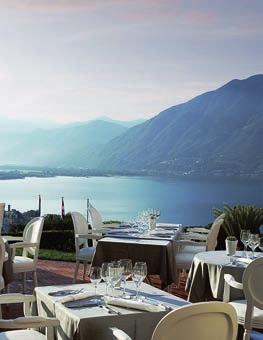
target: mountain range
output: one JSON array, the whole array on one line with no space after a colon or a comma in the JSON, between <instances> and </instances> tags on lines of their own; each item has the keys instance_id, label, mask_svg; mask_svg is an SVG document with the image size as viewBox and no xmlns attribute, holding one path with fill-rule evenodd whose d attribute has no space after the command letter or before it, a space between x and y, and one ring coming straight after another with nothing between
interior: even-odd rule
<instances>
[{"instance_id":1,"label":"mountain range","mask_svg":"<svg viewBox=\"0 0 263 340\"><path fill-rule=\"evenodd\" d=\"M56 126L49 128L35 129L28 131L1 133L2 142L0 146L1 158L1 164L31 165L64 167L71 166L113 171L131 171L148 174L181 175L247 175L252 176L263 175L263 148L262 138L263 116L263 75L256 75L243 80L236 79L215 90L202 94L184 103L169 108L161 112L156 116L146 121L136 121L125 124L121 121L113 121L104 117L98 120L70 124L65 126Z\"/></svg>"},{"instance_id":2,"label":"mountain range","mask_svg":"<svg viewBox=\"0 0 263 340\"><path fill-rule=\"evenodd\" d=\"M243 80L233 80L216 90L202 94L185 103L168 108L149 120L128 130L125 134L117 137L104 148L100 156L101 162L96 166L100 168L130 170L138 170L155 173L190 175L190 174L203 175L209 174L214 175L254 175L263 174L263 147L262 138L263 116L263 75L256 75Z\"/></svg>"}]
</instances>

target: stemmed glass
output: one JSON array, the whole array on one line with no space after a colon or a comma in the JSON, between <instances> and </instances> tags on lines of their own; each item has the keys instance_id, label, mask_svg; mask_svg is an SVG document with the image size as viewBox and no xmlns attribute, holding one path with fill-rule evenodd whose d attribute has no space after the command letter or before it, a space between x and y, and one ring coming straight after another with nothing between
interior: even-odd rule
<instances>
[{"instance_id":1,"label":"stemmed glass","mask_svg":"<svg viewBox=\"0 0 263 340\"><path fill-rule=\"evenodd\" d=\"M106 297L108 294L108 287L110 282L109 267L109 263L105 262L106 263L102 263L101 272L101 277L106 284Z\"/></svg>"},{"instance_id":2,"label":"stemmed glass","mask_svg":"<svg viewBox=\"0 0 263 340\"><path fill-rule=\"evenodd\" d=\"M255 249L260 245L260 239L258 234L250 234L249 241L249 246L252 250L252 259L256 258L254 256Z\"/></svg>"},{"instance_id":3,"label":"stemmed glass","mask_svg":"<svg viewBox=\"0 0 263 340\"><path fill-rule=\"evenodd\" d=\"M244 254L246 258L247 256L247 247L249 243L250 231L246 229L242 229L244 230L241 230L240 239L241 241L244 245Z\"/></svg>"},{"instance_id":4,"label":"stemmed glass","mask_svg":"<svg viewBox=\"0 0 263 340\"><path fill-rule=\"evenodd\" d=\"M133 269L132 276L132 280L135 282L136 286L136 299L139 300L140 300L140 287L143 280L144 280L147 275L147 264L144 262L136 262Z\"/></svg>"},{"instance_id":5,"label":"stemmed glass","mask_svg":"<svg viewBox=\"0 0 263 340\"><path fill-rule=\"evenodd\" d=\"M118 262L117 260L116 262L108 263L109 275L109 280L112 292L113 294L114 288L116 285L121 279L122 272L122 268Z\"/></svg>"},{"instance_id":6,"label":"stemmed glass","mask_svg":"<svg viewBox=\"0 0 263 340\"><path fill-rule=\"evenodd\" d=\"M123 290L122 297L127 298L130 296L126 295L126 283L127 279L131 276L132 272L132 263L131 259L122 259L118 261L121 268L122 268L121 275L121 281L123 284Z\"/></svg>"},{"instance_id":7,"label":"stemmed glass","mask_svg":"<svg viewBox=\"0 0 263 340\"><path fill-rule=\"evenodd\" d=\"M101 280L101 268L99 267L92 267L90 273L90 280L94 286L95 288L95 296L97 292L97 288L98 284Z\"/></svg>"}]
</instances>

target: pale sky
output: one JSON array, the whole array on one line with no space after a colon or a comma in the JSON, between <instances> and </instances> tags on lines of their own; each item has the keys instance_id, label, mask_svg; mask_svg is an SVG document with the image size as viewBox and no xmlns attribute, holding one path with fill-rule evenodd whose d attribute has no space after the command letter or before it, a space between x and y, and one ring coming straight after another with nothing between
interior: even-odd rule
<instances>
[{"instance_id":1,"label":"pale sky","mask_svg":"<svg viewBox=\"0 0 263 340\"><path fill-rule=\"evenodd\" d=\"M0 0L0 114L11 118L28 119L39 118L66 122L92 119L105 114L111 118L126 120L151 117L166 108L179 103L205 91L213 89L234 78L245 78L251 75L263 72L263 0Z\"/></svg>"}]
</instances>

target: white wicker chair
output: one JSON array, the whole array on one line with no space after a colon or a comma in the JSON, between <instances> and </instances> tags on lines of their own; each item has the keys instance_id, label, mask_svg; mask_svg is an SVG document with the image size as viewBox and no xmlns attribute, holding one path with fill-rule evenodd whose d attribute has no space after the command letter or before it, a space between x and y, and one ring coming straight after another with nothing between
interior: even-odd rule
<instances>
[{"instance_id":1,"label":"white wicker chair","mask_svg":"<svg viewBox=\"0 0 263 340\"><path fill-rule=\"evenodd\" d=\"M30 316L30 307L31 303L35 301L35 297L31 295L15 294L4 294L0 296L0 307L2 304L23 303L24 305L24 313L25 317L20 317L15 319L7 320L0 319L0 329L10 329L10 331L5 331L0 333L0 340L54 340L54 332L53 327L59 326L59 321L53 318L35 317ZM31 329L40 328L46 327L46 333L45 335L36 330Z\"/></svg>"},{"instance_id":2,"label":"white wicker chair","mask_svg":"<svg viewBox=\"0 0 263 340\"><path fill-rule=\"evenodd\" d=\"M23 292L26 293L26 272L33 272L33 277L35 288L37 285L37 265L39 249L41 236L44 223L44 217L38 217L34 218L25 226L23 234L23 241L11 244L10 247L13 253L13 266L14 274L19 273L23 273ZM23 248L22 256L16 256L15 252L17 248Z\"/></svg>"},{"instance_id":3,"label":"white wicker chair","mask_svg":"<svg viewBox=\"0 0 263 340\"><path fill-rule=\"evenodd\" d=\"M89 227L87 222L85 218L81 213L77 212L72 212L71 214L73 222L75 235L76 262L76 265L74 275L73 283L75 284L79 268L80 262L83 262L84 266L83 276L83 280L85 280L86 273L87 269L87 264L91 262L93 258L96 248L97 240L101 238L102 234L98 231L94 232ZM88 246L88 240L92 240L93 247Z\"/></svg>"},{"instance_id":4,"label":"white wicker chair","mask_svg":"<svg viewBox=\"0 0 263 340\"><path fill-rule=\"evenodd\" d=\"M220 302L205 302L203 303L198 303L185 306L171 312L164 316L157 325L154 331L151 340L200 340L236 340L237 332L237 318L235 310L233 307L226 303ZM113 328L112 330L114 339L121 340L131 340L131 338L125 333L119 329Z\"/></svg>"},{"instance_id":5,"label":"white wicker chair","mask_svg":"<svg viewBox=\"0 0 263 340\"><path fill-rule=\"evenodd\" d=\"M3 225L4 215L5 207L5 203L0 203L0 236L1 234Z\"/></svg>"},{"instance_id":6,"label":"white wicker chair","mask_svg":"<svg viewBox=\"0 0 263 340\"><path fill-rule=\"evenodd\" d=\"M200 242L189 240L179 240L175 241L175 245L176 249L175 248L176 260L176 269L179 275L181 270L186 270L190 269L194 256L198 253L206 251L211 251L215 250L217 243L217 239L219 232L220 228L224 221L224 214L223 214L216 218L211 227L208 233L206 240L202 242Z\"/></svg>"},{"instance_id":7,"label":"white wicker chair","mask_svg":"<svg viewBox=\"0 0 263 340\"><path fill-rule=\"evenodd\" d=\"M235 300L228 303L235 308L238 318L238 323L244 326L244 335L243 340L249 340L253 328L258 329L263 329L263 291L262 287L263 277L263 258L258 258L250 263L246 269L243 275L243 283L236 282L233 276L229 274L225 274L224 301L227 302L230 300L230 287L241 290L243 289L245 294L246 300Z\"/></svg>"}]
</instances>

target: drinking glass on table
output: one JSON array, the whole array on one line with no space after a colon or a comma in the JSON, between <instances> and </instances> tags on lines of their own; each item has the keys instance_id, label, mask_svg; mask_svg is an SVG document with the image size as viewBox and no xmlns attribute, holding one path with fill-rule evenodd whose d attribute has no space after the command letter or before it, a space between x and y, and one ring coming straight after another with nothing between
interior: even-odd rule
<instances>
[{"instance_id":1,"label":"drinking glass on table","mask_svg":"<svg viewBox=\"0 0 263 340\"><path fill-rule=\"evenodd\" d=\"M95 289L95 296L97 292L97 287L99 283L101 280L101 268L99 267L92 267L90 273L90 280L93 285L94 285Z\"/></svg>"},{"instance_id":2,"label":"drinking glass on table","mask_svg":"<svg viewBox=\"0 0 263 340\"><path fill-rule=\"evenodd\" d=\"M129 298L129 295L126 295L126 283L127 279L131 276L132 272L132 263L131 259L122 259L118 261L121 268L122 268L121 275L121 281L123 284L123 290L122 297L127 298Z\"/></svg>"},{"instance_id":3,"label":"drinking glass on table","mask_svg":"<svg viewBox=\"0 0 263 340\"><path fill-rule=\"evenodd\" d=\"M108 287L110 282L109 269L109 263L105 262L106 263L102 263L101 272L101 277L106 284L106 290L105 295L108 295Z\"/></svg>"},{"instance_id":4,"label":"drinking glass on table","mask_svg":"<svg viewBox=\"0 0 263 340\"><path fill-rule=\"evenodd\" d=\"M136 262L133 269L132 276L132 280L135 282L136 286L136 299L139 300L140 300L140 288L141 284L147 275L147 264L144 262Z\"/></svg>"},{"instance_id":5,"label":"drinking glass on table","mask_svg":"<svg viewBox=\"0 0 263 340\"><path fill-rule=\"evenodd\" d=\"M241 242L244 244L244 254L246 258L247 256L247 247L249 243L250 231L246 229L242 229L244 230L241 230L240 237Z\"/></svg>"},{"instance_id":6,"label":"drinking glass on table","mask_svg":"<svg viewBox=\"0 0 263 340\"><path fill-rule=\"evenodd\" d=\"M255 250L260 244L260 239L258 234L250 234L249 240L249 244L248 242L250 249L251 247L252 253L252 259L256 258L255 257L254 254Z\"/></svg>"},{"instance_id":7,"label":"drinking glass on table","mask_svg":"<svg viewBox=\"0 0 263 340\"><path fill-rule=\"evenodd\" d=\"M108 267L109 269L109 280L112 292L113 295L114 289L114 288L116 285L121 279L122 272L122 268L119 263L118 261L114 261L116 262L109 263Z\"/></svg>"}]
</instances>

